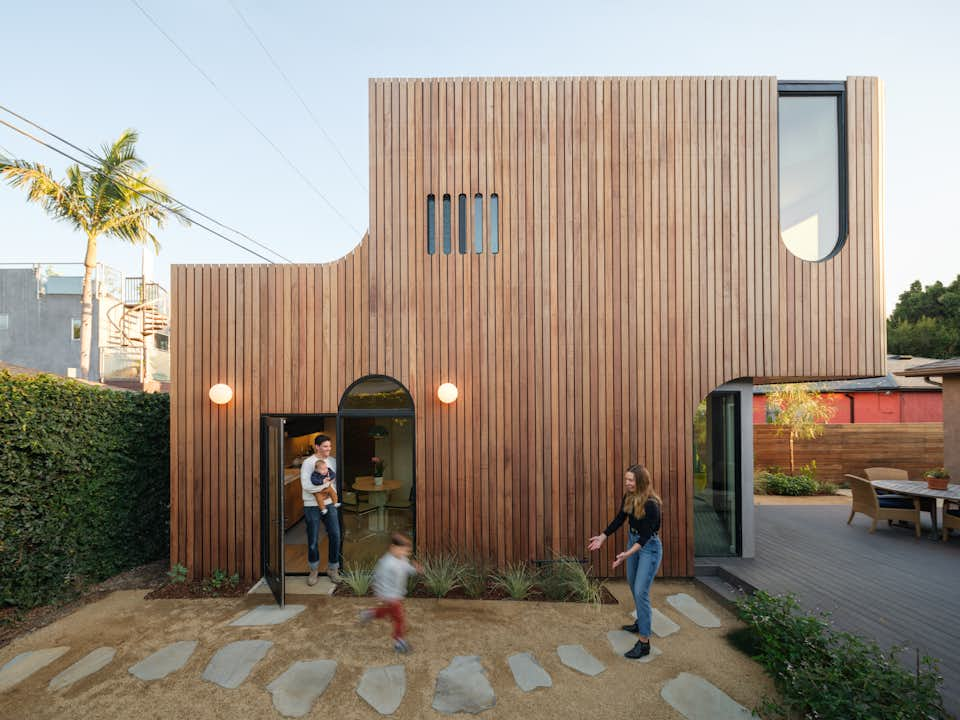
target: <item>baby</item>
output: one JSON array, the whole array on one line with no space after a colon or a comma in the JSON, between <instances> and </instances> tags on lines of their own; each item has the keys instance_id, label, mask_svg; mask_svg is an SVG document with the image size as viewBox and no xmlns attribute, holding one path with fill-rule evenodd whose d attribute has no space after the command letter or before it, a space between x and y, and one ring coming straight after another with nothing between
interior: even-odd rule
<instances>
[{"instance_id":1,"label":"baby","mask_svg":"<svg viewBox=\"0 0 960 720\"><path fill-rule=\"evenodd\" d=\"M338 499L335 480L337 475L333 470L328 468L326 464L323 460L317 460L314 470L311 476L311 483L322 488L314 494L323 515L328 513L327 505L332 505L339 508L341 504Z\"/></svg>"}]
</instances>

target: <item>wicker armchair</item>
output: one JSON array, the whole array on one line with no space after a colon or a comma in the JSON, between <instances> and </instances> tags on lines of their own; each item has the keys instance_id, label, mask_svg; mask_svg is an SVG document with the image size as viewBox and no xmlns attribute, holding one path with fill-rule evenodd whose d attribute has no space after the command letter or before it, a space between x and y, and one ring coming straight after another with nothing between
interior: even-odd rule
<instances>
[{"instance_id":1,"label":"wicker armchair","mask_svg":"<svg viewBox=\"0 0 960 720\"><path fill-rule=\"evenodd\" d=\"M909 480L909 475L907 471L898 468L882 467L873 467L864 469L866 477L869 481L886 480L902 481ZM936 499L928 498L930 499L919 499L919 505L921 512L926 512L930 513L932 522L937 512L938 513ZM892 498L902 497L877 488L875 493L881 498Z\"/></svg>"},{"instance_id":2,"label":"wicker armchair","mask_svg":"<svg viewBox=\"0 0 960 720\"><path fill-rule=\"evenodd\" d=\"M952 529L960 531L960 504L953 501L946 500L943 507L942 530L942 539L945 543L949 537L949 531Z\"/></svg>"},{"instance_id":3,"label":"wicker armchair","mask_svg":"<svg viewBox=\"0 0 960 720\"><path fill-rule=\"evenodd\" d=\"M849 479L852 495L852 508L847 522L848 526L857 512L861 513L873 519L869 533L874 533L879 520L897 521L902 520L913 522L916 538L920 537L921 532L920 521L920 508L918 499L901 496L896 497L878 496L872 484L867 480L858 476L847 474L844 476Z\"/></svg>"}]
</instances>

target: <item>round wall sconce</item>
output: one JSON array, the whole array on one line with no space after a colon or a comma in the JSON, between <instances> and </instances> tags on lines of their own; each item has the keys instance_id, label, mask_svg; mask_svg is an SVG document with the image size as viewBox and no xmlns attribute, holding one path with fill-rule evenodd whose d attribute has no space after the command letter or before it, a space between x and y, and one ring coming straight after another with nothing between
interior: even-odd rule
<instances>
[{"instance_id":1,"label":"round wall sconce","mask_svg":"<svg viewBox=\"0 0 960 720\"><path fill-rule=\"evenodd\" d=\"M456 386L451 383L443 383L438 387L437 395L441 402L448 404L452 403L457 400L459 392Z\"/></svg>"},{"instance_id":2,"label":"round wall sconce","mask_svg":"<svg viewBox=\"0 0 960 720\"><path fill-rule=\"evenodd\" d=\"M219 383L212 386L209 391L209 397L212 402L219 405L223 405L229 403L233 396L233 391L231 387L226 384Z\"/></svg>"}]
</instances>

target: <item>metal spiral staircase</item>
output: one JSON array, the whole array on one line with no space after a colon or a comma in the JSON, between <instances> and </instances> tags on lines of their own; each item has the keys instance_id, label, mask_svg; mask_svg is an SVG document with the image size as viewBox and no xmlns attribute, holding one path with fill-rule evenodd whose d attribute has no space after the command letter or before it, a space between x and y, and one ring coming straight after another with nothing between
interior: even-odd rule
<instances>
[{"instance_id":1,"label":"metal spiral staircase","mask_svg":"<svg viewBox=\"0 0 960 720\"><path fill-rule=\"evenodd\" d=\"M156 283L144 281L142 277L124 278L121 300L107 310L106 314L109 324L107 341L100 351L104 370L115 380L142 382L146 379L147 344L149 339L169 327L169 296L166 290Z\"/></svg>"}]
</instances>

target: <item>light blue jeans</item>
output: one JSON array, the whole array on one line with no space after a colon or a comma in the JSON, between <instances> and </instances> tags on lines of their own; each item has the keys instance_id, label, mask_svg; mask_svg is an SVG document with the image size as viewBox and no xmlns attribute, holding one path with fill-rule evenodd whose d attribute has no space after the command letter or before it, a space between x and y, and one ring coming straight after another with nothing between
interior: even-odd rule
<instances>
[{"instance_id":1,"label":"light blue jeans","mask_svg":"<svg viewBox=\"0 0 960 720\"><path fill-rule=\"evenodd\" d=\"M660 566L662 558L662 545L658 535L653 535L640 550L626 559L626 570L627 580L633 594L636 610L639 635L649 638L651 633L652 614L649 593L655 576ZM638 542L638 536L630 531L628 538L628 549Z\"/></svg>"}]
</instances>

